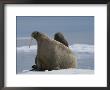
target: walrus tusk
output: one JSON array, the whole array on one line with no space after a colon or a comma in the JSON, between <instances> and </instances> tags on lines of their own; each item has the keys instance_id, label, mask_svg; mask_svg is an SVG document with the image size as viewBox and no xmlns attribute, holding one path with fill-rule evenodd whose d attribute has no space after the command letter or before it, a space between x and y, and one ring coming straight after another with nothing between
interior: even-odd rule
<instances>
[{"instance_id":1,"label":"walrus tusk","mask_svg":"<svg viewBox=\"0 0 110 90\"><path fill-rule=\"evenodd\" d=\"M32 42L33 38L31 38L29 44L29 49Z\"/></svg>"}]
</instances>

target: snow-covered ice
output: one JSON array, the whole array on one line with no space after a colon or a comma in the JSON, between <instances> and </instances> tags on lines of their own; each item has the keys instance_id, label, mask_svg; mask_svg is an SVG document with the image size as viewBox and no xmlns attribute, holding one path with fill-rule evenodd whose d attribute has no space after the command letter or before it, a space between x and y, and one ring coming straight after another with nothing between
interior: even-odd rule
<instances>
[{"instance_id":1,"label":"snow-covered ice","mask_svg":"<svg viewBox=\"0 0 110 90\"><path fill-rule=\"evenodd\" d=\"M94 70L84 69L74 69L76 68L72 69L73 68L69 69L65 69L57 70L47 71L49 70L43 71L35 71L23 70L23 72L19 74L94 74Z\"/></svg>"}]
</instances>

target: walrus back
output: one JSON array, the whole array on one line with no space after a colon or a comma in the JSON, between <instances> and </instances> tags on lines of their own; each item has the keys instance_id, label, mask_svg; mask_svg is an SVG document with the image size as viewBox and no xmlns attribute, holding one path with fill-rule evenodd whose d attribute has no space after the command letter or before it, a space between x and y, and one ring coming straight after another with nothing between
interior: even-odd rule
<instances>
[{"instance_id":1,"label":"walrus back","mask_svg":"<svg viewBox=\"0 0 110 90\"><path fill-rule=\"evenodd\" d=\"M58 61L57 62L60 67L60 68L64 69L65 68L75 68L77 63L76 60L77 62L76 57L70 49L66 46L59 42L55 40L51 41L54 43L53 46L54 47L56 48L54 48L55 52L58 52L56 53L55 54L55 58L56 60L54 61Z\"/></svg>"},{"instance_id":2,"label":"walrus back","mask_svg":"<svg viewBox=\"0 0 110 90\"><path fill-rule=\"evenodd\" d=\"M74 68L76 67L76 58L75 56L69 48L61 43L55 40L54 40L47 38L47 39L40 41L39 45L38 46L38 52L37 50L38 54L38 61L39 67L41 67L45 69L46 71L46 69L50 69L53 70L57 68L57 69L61 69Z\"/></svg>"}]
</instances>

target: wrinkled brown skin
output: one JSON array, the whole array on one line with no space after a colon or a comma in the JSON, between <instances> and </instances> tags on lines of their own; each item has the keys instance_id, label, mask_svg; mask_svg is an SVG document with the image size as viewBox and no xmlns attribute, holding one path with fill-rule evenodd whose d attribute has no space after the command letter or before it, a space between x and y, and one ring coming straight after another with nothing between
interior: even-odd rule
<instances>
[{"instance_id":1,"label":"wrinkled brown skin","mask_svg":"<svg viewBox=\"0 0 110 90\"><path fill-rule=\"evenodd\" d=\"M33 38L37 40L38 47L37 52L37 57L36 55L37 60L35 60L36 66L38 67L36 67L38 71L42 71L47 70L51 71L52 70L64 69L71 68L75 68L76 66L76 58L73 54L72 52L68 47L61 43L55 40L53 40L49 39L46 35L40 32L33 32L32 35Z\"/></svg>"}]
</instances>

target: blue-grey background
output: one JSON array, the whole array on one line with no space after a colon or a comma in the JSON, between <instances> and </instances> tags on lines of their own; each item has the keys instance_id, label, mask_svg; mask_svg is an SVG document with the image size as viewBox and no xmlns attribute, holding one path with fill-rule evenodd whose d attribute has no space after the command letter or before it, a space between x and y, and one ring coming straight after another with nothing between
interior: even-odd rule
<instances>
[{"instance_id":1,"label":"blue-grey background","mask_svg":"<svg viewBox=\"0 0 110 90\"><path fill-rule=\"evenodd\" d=\"M17 64L16 62L17 69L17 73L19 73L23 71L24 70L31 69L31 67L34 63L34 59L36 54L36 52L25 52L26 48L29 49L27 46L29 46L29 42L30 36L33 31L38 31L46 33L49 37L53 38L55 33L58 32L62 32L69 43L70 46L73 45L77 44L81 45L83 44L87 46L83 48L86 48L91 45L94 46L94 17L92 16L17 16L16 19L16 24L17 46ZM90 54L86 54L87 57L85 58L81 58L78 60L78 64L79 64L78 68L89 69L94 69L94 53ZM86 55L84 54L86 53L78 53L77 56L81 55L82 56ZM32 45L36 45L37 44L34 40L32 43ZM19 51L20 50L22 51Z\"/></svg>"},{"instance_id":2,"label":"blue-grey background","mask_svg":"<svg viewBox=\"0 0 110 90\"><path fill-rule=\"evenodd\" d=\"M20 16L16 17L17 26L16 30L17 28L17 37L29 37L32 32L35 31L40 31L46 33L51 36L53 36L54 33L59 32L59 31L64 33L65 37L68 39L70 44L77 43L85 43L94 44L94 17L92 16L73 16L63 17L59 16L61 17L55 16L57 17L48 16L50 17L46 17L38 16L40 17L34 16L27 16L21 17L23 16Z\"/></svg>"}]
</instances>

